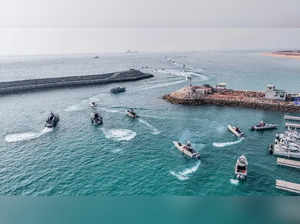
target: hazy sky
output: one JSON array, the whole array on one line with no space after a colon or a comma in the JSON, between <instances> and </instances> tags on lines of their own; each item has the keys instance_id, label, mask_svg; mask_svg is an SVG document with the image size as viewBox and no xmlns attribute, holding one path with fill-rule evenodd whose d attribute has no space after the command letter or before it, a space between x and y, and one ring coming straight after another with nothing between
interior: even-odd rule
<instances>
[{"instance_id":1,"label":"hazy sky","mask_svg":"<svg viewBox=\"0 0 300 224\"><path fill-rule=\"evenodd\" d=\"M277 49L300 48L300 29L293 29L296 27L300 28L300 0L0 0L0 55L31 54L60 54L83 53L121 52L128 49L143 51L187 51L213 49ZM284 27L284 30L277 30Z\"/></svg>"},{"instance_id":2,"label":"hazy sky","mask_svg":"<svg viewBox=\"0 0 300 224\"><path fill-rule=\"evenodd\" d=\"M157 27L163 26L164 27L189 27L193 26L210 27L270 27L299 27L300 23L300 4L299 0L23 0L1 0L0 7L0 26L5 27L18 27L22 26L41 27L104 27L109 27L113 26L118 27L128 26L133 27L137 26L142 27L148 26Z\"/></svg>"}]
</instances>

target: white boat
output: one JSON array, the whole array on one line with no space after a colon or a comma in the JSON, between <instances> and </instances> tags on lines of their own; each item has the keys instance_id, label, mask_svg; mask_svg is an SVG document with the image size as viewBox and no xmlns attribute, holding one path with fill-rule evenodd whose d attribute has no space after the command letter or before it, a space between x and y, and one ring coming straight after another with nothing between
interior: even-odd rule
<instances>
[{"instance_id":1,"label":"white boat","mask_svg":"<svg viewBox=\"0 0 300 224\"><path fill-rule=\"evenodd\" d=\"M251 127L251 130L256 131L260 131L267 130L276 129L277 127L277 125L275 124L268 124L262 123L264 124L259 124Z\"/></svg>"},{"instance_id":2,"label":"white boat","mask_svg":"<svg viewBox=\"0 0 300 224\"><path fill-rule=\"evenodd\" d=\"M45 127L50 128L54 128L56 127L58 122L59 122L59 118L58 114L55 114L51 112L45 123Z\"/></svg>"},{"instance_id":3,"label":"white boat","mask_svg":"<svg viewBox=\"0 0 300 224\"><path fill-rule=\"evenodd\" d=\"M98 105L94 102L90 102L89 106L92 108L96 108L97 106Z\"/></svg>"},{"instance_id":4,"label":"white boat","mask_svg":"<svg viewBox=\"0 0 300 224\"><path fill-rule=\"evenodd\" d=\"M199 159L201 154L196 151L191 147L183 144L179 142L173 141L173 143L177 149L183 153L187 156L191 158L194 158Z\"/></svg>"},{"instance_id":5,"label":"white boat","mask_svg":"<svg viewBox=\"0 0 300 224\"><path fill-rule=\"evenodd\" d=\"M127 112L127 116L128 116L132 118L138 118L138 114L137 116L136 111L135 113L133 109L128 110L125 112Z\"/></svg>"},{"instance_id":6,"label":"white boat","mask_svg":"<svg viewBox=\"0 0 300 224\"><path fill-rule=\"evenodd\" d=\"M235 167L235 174L237 179L244 180L247 178L248 163L247 158L243 155L241 156L237 159L237 161Z\"/></svg>"},{"instance_id":7,"label":"white boat","mask_svg":"<svg viewBox=\"0 0 300 224\"><path fill-rule=\"evenodd\" d=\"M237 127L231 126L233 125L228 125L228 130L232 132L235 136L239 137L243 137L244 135L244 133Z\"/></svg>"}]
</instances>

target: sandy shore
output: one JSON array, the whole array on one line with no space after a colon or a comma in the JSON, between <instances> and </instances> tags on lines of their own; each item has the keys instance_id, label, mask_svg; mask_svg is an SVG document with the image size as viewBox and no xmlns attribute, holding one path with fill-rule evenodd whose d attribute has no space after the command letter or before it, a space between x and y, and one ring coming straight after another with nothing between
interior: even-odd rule
<instances>
[{"instance_id":1,"label":"sandy shore","mask_svg":"<svg viewBox=\"0 0 300 224\"><path fill-rule=\"evenodd\" d=\"M266 56L280 57L289 58L300 59L300 51L278 51L276 52L267 52L262 54Z\"/></svg>"}]
</instances>

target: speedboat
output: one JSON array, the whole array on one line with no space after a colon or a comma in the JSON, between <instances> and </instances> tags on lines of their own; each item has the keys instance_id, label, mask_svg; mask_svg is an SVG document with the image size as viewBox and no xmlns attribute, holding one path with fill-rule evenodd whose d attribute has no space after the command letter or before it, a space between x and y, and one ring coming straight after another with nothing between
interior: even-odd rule
<instances>
[{"instance_id":1,"label":"speedboat","mask_svg":"<svg viewBox=\"0 0 300 224\"><path fill-rule=\"evenodd\" d=\"M46 121L45 126L45 127L49 128L53 128L57 126L57 124L59 121L59 117L58 115L51 112L49 116Z\"/></svg>"},{"instance_id":2,"label":"speedboat","mask_svg":"<svg viewBox=\"0 0 300 224\"><path fill-rule=\"evenodd\" d=\"M121 93L126 91L126 88L124 87L117 87L112 89L109 91L113 94L116 94Z\"/></svg>"},{"instance_id":3,"label":"speedboat","mask_svg":"<svg viewBox=\"0 0 300 224\"><path fill-rule=\"evenodd\" d=\"M104 124L103 123L103 118L98 114L100 113L91 113L91 117L90 120L91 118L91 123L96 126Z\"/></svg>"},{"instance_id":4,"label":"speedboat","mask_svg":"<svg viewBox=\"0 0 300 224\"><path fill-rule=\"evenodd\" d=\"M92 108L96 108L97 106L98 105L94 102L90 102L89 106Z\"/></svg>"},{"instance_id":5,"label":"speedboat","mask_svg":"<svg viewBox=\"0 0 300 224\"><path fill-rule=\"evenodd\" d=\"M251 127L251 130L254 131L260 131L267 130L276 129L277 127L277 125L275 124L268 124L262 121L260 123L256 125Z\"/></svg>"},{"instance_id":6,"label":"speedboat","mask_svg":"<svg viewBox=\"0 0 300 224\"><path fill-rule=\"evenodd\" d=\"M248 162L246 157L243 155L241 156L237 159L237 161L235 167L235 174L237 179L241 180L245 180L247 177Z\"/></svg>"},{"instance_id":7,"label":"speedboat","mask_svg":"<svg viewBox=\"0 0 300 224\"><path fill-rule=\"evenodd\" d=\"M173 141L173 143L177 149L183 153L187 156L191 158L194 158L199 159L200 157L200 153L199 153L193 149L191 145L189 143L186 145L179 142Z\"/></svg>"},{"instance_id":8,"label":"speedboat","mask_svg":"<svg viewBox=\"0 0 300 224\"><path fill-rule=\"evenodd\" d=\"M139 116L137 115L136 112L135 113L133 109L129 109L128 111L127 109L127 116L128 116L135 119L136 118Z\"/></svg>"},{"instance_id":9,"label":"speedboat","mask_svg":"<svg viewBox=\"0 0 300 224\"><path fill-rule=\"evenodd\" d=\"M243 132L237 127L231 126L233 125L228 125L228 130L232 132L235 136L239 137L243 137L244 136L244 132Z\"/></svg>"}]
</instances>

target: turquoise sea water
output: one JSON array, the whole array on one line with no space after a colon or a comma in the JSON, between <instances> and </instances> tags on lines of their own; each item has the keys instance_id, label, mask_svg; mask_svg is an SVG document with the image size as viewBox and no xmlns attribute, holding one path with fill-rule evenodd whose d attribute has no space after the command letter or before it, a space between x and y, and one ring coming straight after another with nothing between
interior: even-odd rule
<instances>
[{"instance_id":1,"label":"turquoise sea water","mask_svg":"<svg viewBox=\"0 0 300 224\"><path fill-rule=\"evenodd\" d=\"M0 58L0 81L34 78L104 73L134 68L155 74L154 78L136 82L70 89L64 89L5 96L1 97L0 118L1 122L0 137L0 195L60 196L89 195L119 196L124 195L192 195L196 196L211 195L275 195L288 194L275 189L275 179L282 179L294 182L300 182L299 171L276 166L276 158L267 154L267 145L273 141L276 131L258 133L249 131L250 126L261 120L280 124L279 132L284 130L283 113L249 109L207 106L190 107L170 104L161 99L163 95L186 85L185 74L192 74L194 84L227 82L229 87L236 89L263 90L267 84L272 83L280 88L300 92L300 60L262 56L263 52L251 51L204 51L202 52L145 54L147 53L99 55L100 59L93 59L94 55L62 56L6 57ZM249 164L248 179L244 184L232 181L236 159L242 154L246 154ZM176 150L171 141L175 140L185 141L190 139L193 145L201 154L201 159L197 161L188 159ZM92 127L89 120L90 110L89 101L96 101L104 118L104 127ZM43 129L43 124L50 110L60 114L61 121L55 130ZM239 125L246 133L245 139L238 141L225 128L230 123ZM130 107L135 108L140 117L137 121L126 117L125 110ZM125 86L128 92L118 95L111 95L108 90L119 85Z\"/></svg>"}]
</instances>

